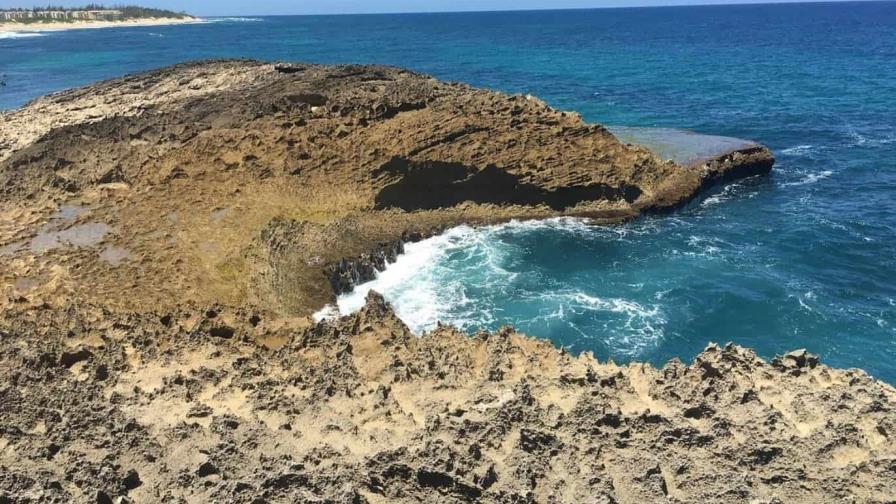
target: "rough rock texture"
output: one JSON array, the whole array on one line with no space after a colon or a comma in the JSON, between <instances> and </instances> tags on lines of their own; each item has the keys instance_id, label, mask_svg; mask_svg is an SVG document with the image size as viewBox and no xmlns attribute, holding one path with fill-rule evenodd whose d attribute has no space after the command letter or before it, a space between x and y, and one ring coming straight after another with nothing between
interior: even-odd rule
<instances>
[{"instance_id":1,"label":"rough rock texture","mask_svg":"<svg viewBox=\"0 0 896 504\"><path fill-rule=\"evenodd\" d=\"M471 337L446 327L422 337L413 336L378 295L372 294L363 310L338 321L300 328L254 312L216 307L151 314L116 314L85 304L63 311L16 305L3 312L0 335L0 502L29 502L137 502L271 502L397 503L408 502L541 502L547 503L742 502L892 502L896 495L896 391L857 370L831 370L806 352L793 352L767 363L743 347L710 345L689 366L674 360L659 370L648 365L599 363L589 355L573 356L507 329Z\"/></svg>"},{"instance_id":2,"label":"rough rock texture","mask_svg":"<svg viewBox=\"0 0 896 504\"><path fill-rule=\"evenodd\" d=\"M774 160L766 148L755 145L681 167L530 97L501 95L392 68L220 61L186 64L51 95L0 117L0 502L294 502L373 503L428 502L894 502L896 492L896 390L856 370L833 370L800 350L765 363L747 349L711 345L689 365L674 360L661 369L639 364L620 366L570 354L507 329L471 337L448 327L414 337L377 294L362 311L337 321L315 324L306 316L395 258L404 244L454 224L579 214L604 224L679 207L712 183L768 172Z\"/></svg>"},{"instance_id":3,"label":"rough rock texture","mask_svg":"<svg viewBox=\"0 0 896 504\"><path fill-rule=\"evenodd\" d=\"M390 67L275 64L252 61L217 61L185 64L50 95L0 115L0 255L14 266L0 272L0 281L8 288L23 278L32 296L66 292L79 298L134 310L146 305L174 307L183 301L250 303L301 315L315 311L348 285L344 280L364 273L341 268L343 261L397 245L403 236L421 236L452 225L566 214L592 216L596 222L613 222L679 206L719 180L768 172L774 159L761 145L693 166L679 166L638 147L622 144L602 126L584 123L578 114L556 111L534 97L503 95ZM33 242L40 230L67 231L60 242L80 241L81 247L53 247L35 252ZM60 223L55 213L63 203L83 205L84 211ZM108 227L98 243L83 238L79 233L86 224Z\"/></svg>"}]
</instances>

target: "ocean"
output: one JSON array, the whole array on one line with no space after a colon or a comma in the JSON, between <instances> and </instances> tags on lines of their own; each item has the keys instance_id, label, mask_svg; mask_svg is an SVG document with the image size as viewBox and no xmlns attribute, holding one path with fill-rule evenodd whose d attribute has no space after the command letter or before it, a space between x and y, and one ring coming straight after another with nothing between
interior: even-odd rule
<instances>
[{"instance_id":1,"label":"ocean","mask_svg":"<svg viewBox=\"0 0 896 504\"><path fill-rule=\"evenodd\" d=\"M886 382L896 381L896 2L717 6L523 12L242 18L221 18L200 25L137 27L30 34L0 34L0 108L17 107L42 94L132 72L197 58L242 57L334 63L385 63L506 92L536 94L556 108L579 111L586 120L616 126L681 128L760 141L778 156L773 174L719 187L671 216L643 218L621 226L595 227L577 219L519 222L477 229L462 227L407 247L407 253L371 283L338 300L344 311L357 307L367 287L381 290L415 331L424 332L442 320L470 331L510 324L527 333L548 338L574 352L593 351L600 359L644 360L660 364L673 357L689 360L710 341L744 344L765 357L804 347L834 367L861 367Z\"/></svg>"}]
</instances>

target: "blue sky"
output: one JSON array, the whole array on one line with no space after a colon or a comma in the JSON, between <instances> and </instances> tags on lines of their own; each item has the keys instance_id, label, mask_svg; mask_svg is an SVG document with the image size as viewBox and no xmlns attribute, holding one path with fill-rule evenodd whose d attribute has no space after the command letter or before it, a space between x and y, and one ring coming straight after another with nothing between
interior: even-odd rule
<instances>
[{"instance_id":1,"label":"blue sky","mask_svg":"<svg viewBox=\"0 0 896 504\"><path fill-rule=\"evenodd\" d=\"M96 3L117 4L124 3L186 11L200 16L231 15L321 14L337 13L426 12L541 9L550 8L585 8L672 5L723 4L752 3L781 3L773 0L562 0L332 0L254 0L250 2L235 0L108 0L91 0ZM19 7L28 7L47 4L71 6L82 5L90 1L52 0L0 0L0 8Z\"/></svg>"}]
</instances>

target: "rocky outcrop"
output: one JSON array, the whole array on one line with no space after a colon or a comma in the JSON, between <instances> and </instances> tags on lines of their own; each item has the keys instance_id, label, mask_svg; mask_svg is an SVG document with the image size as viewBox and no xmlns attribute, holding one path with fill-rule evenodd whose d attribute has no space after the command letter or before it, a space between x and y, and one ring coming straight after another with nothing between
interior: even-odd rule
<instances>
[{"instance_id":1,"label":"rocky outcrop","mask_svg":"<svg viewBox=\"0 0 896 504\"><path fill-rule=\"evenodd\" d=\"M748 349L711 344L688 365L675 360L658 369L642 363L622 366L564 353L545 341L530 339L509 329L469 336L446 326L421 337L413 336L378 294L372 293L362 311L337 321L307 326L285 325L273 315L219 306L151 314L118 314L87 304L50 312L20 304L1 313L0 328L0 500L7 502L192 502L720 502L891 502L896 488L896 390L856 370L832 370L804 351L791 352L767 364Z\"/></svg>"},{"instance_id":2,"label":"rocky outcrop","mask_svg":"<svg viewBox=\"0 0 896 504\"><path fill-rule=\"evenodd\" d=\"M404 244L408 241L417 241L421 235L417 233L406 234L397 240L379 245L371 252L363 254L356 258L345 258L334 264L328 265L327 271L333 291L338 295L349 292L357 285L375 279L378 272L383 271L389 263L394 262L399 254L404 253Z\"/></svg>"},{"instance_id":3,"label":"rocky outcrop","mask_svg":"<svg viewBox=\"0 0 896 504\"><path fill-rule=\"evenodd\" d=\"M604 224L681 206L711 183L769 171L774 159L766 148L751 143L751 151L724 152L701 165L677 164L638 146L623 144L603 126L585 123L577 114L559 111L530 96L510 96L384 66L327 66L246 61L218 61L183 64L43 97L18 110L0 113L0 252L17 266L0 273L0 286L28 277L32 292L52 284L85 299L137 309L144 304L174 307L182 301L272 304L292 314L310 314L393 258L405 234L423 234L462 223L493 223L515 218L582 215ZM63 248L36 253L24 245L62 203L83 205L85 213L73 226L89 222L112 230L96 247ZM289 238L289 254L271 248L262 235L273 226L291 222L302 228ZM126 250L130 261L104 262L99 247Z\"/></svg>"},{"instance_id":4,"label":"rocky outcrop","mask_svg":"<svg viewBox=\"0 0 896 504\"><path fill-rule=\"evenodd\" d=\"M752 143L679 164L649 149L622 143L609 131L530 97L503 95L394 68L218 61L185 64L47 96L0 115L0 376L0 502L696 502L891 502L896 488L896 391L857 370L833 370L805 351L790 352L767 363L745 348L710 345L689 364L674 360L661 368L600 362L588 354L574 356L508 328L470 336L448 326L415 337L380 296L372 293L361 312L317 325L307 315L393 261L405 243L457 225L565 215L589 216L594 223L610 223L679 207L711 184L768 172L774 161L768 149Z\"/></svg>"}]
</instances>

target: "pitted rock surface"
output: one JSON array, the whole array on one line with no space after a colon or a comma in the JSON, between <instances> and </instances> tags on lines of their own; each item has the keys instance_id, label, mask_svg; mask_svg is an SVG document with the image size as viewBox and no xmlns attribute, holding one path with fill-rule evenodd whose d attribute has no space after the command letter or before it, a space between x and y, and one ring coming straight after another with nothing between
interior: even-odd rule
<instances>
[{"instance_id":1,"label":"pitted rock surface","mask_svg":"<svg viewBox=\"0 0 896 504\"><path fill-rule=\"evenodd\" d=\"M724 180L769 172L774 160L769 150L755 143L697 165L678 166L636 146L621 143L601 125L585 123L576 113L557 111L532 96L510 96L390 67L353 65L333 66L236 60L188 63L49 95L0 117L0 256L11 265L0 272L0 286L9 295L28 294L48 299L74 297L136 311L145 306L177 307L183 301L249 303L299 315L312 313L395 257L404 239L429 235L450 226L562 215L590 216L598 223L618 222L648 212L668 211L687 202L706 186ZM95 240L66 238L44 249L27 246L44 227L53 237L75 235L86 226L100 226L104 233ZM79 207L71 222L52 221L59 208ZM102 250L119 251L115 261L103 260Z\"/></svg>"},{"instance_id":2,"label":"pitted rock surface","mask_svg":"<svg viewBox=\"0 0 896 504\"><path fill-rule=\"evenodd\" d=\"M372 293L362 311L336 321L299 327L268 316L220 306L158 314L115 314L95 306L80 305L67 310L6 309L0 325L0 470L0 496L18 502L158 502L338 502L342 503L463 502L720 502L892 502L896 488L896 390L856 370L833 370L805 352L785 355L770 365L742 347L709 345L690 365L675 360L660 369L640 364L619 366L561 352L545 341L532 339L508 329L470 337L446 326L421 337L413 336L379 295ZM233 337L224 340L211 334L224 321L234 331Z\"/></svg>"}]
</instances>

